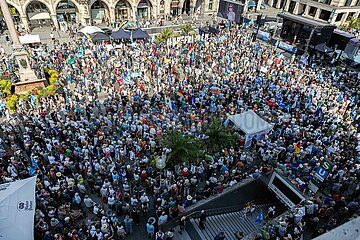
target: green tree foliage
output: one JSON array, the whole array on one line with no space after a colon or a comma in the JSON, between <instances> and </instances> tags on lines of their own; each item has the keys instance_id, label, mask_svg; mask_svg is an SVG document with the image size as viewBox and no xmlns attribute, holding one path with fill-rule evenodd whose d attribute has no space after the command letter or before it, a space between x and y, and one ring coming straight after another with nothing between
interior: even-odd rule
<instances>
[{"instance_id":1,"label":"green tree foliage","mask_svg":"<svg viewBox=\"0 0 360 240\"><path fill-rule=\"evenodd\" d=\"M12 85L10 81L4 80L0 80L0 91L7 95L11 94L11 87Z\"/></svg>"},{"instance_id":2,"label":"green tree foliage","mask_svg":"<svg viewBox=\"0 0 360 240\"><path fill-rule=\"evenodd\" d=\"M172 150L168 155L166 161L167 166L174 166L183 163L196 163L203 157L204 153L203 146L200 140L188 135L184 135L180 132L175 131L167 132L163 139L163 143L165 147L166 147Z\"/></svg>"},{"instance_id":3,"label":"green tree foliage","mask_svg":"<svg viewBox=\"0 0 360 240\"><path fill-rule=\"evenodd\" d=\"M155 43L166 43L168 39L180 36L171 28L165 28L162 32L157 35L156 36Z\"/></svg>"},{"instance_id":4,"label":"green tree foliage","mask_svg":"<svg viewBox=\"0 0 360 240\"><path fill-rule=\"evenodd\" d=\"M359 31L360 29L360 18L357 18L353 17L348 21L346 22L340 27L344 30L353 29L357 31Z\"/></svg>"},{"instance_id":5,"label":"green tree foliage","mask_svg":"<svg viewBox=\"0 0 360 240\"><path fill-rule=\"evenodd\" d=\"M194 30L193 26L189 23L184 23L186 24L182 24L180 27L181 30L183 35L187 36L191 35L189 34L195 31Z\"/></svg>"},{"instance_id":6,"label":"green tree foliage","mask_svg":"<svg viewBox=\"0 0 360 240\"><path fill-rule=\"evenodd\" d=\"M212 122L208 125L205 131L205 134L207 137L205 141L206 142L207 150L210 152L216 152L220 150L222 148L227 148L231 147L235 145L238 139L237 135L231 132L231 130L223 125L219 119L214 118Z\"/></svg>"}]
</instances>

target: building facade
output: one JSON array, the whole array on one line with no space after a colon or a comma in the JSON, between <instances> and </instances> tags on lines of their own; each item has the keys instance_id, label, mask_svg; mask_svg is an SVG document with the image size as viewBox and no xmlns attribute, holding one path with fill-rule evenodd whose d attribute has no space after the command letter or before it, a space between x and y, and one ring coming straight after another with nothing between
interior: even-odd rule
<instances>
[{"instance_id":1,"label":"building facade","mask_svg":"<svg viewBox=\"0 0 360 240\"><path fill-rule=\"evenodd\" d=\"M295 15L300 15L304 17L325 23L333 24L338 26L344 24L348 20L353 17L358 18L360 14L360 0L317 0L319 1L311 0L264 0L268 5L275 8L280 9Z\"/></svg>"},{"instance_id":2,"label":"building facade","mask_svg":"<svg viewBox=\"0 0 360 240\"><path fill-rule=\"evenodd\" d=\"M72 23L80 23L83 25L88 25L92 23L107 22L107 23L122 22L125 20L138 21L150 19L160 19L170 15L191 14L197 13L200 14L216 14L218 2L218 0L6 0L16 23L26 29L30 26L43 26L51 24L57 27L63 22Z\"/></svg>"}]
</instances>

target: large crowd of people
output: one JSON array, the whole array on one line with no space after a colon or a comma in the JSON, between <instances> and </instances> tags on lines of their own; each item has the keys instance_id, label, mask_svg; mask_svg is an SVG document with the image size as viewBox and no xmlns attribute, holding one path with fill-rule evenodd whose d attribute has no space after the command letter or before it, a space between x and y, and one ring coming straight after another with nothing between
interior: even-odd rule
<instances>
[{"instance_id":1,"label":"large crowd of people","mask_svg":"<svg viewBox=\"0 0 360 240\"><path fill-rule=\"evenodd\" d=\"M164 44L157 44L147 41L109 47L104 44L95 44L88 40L56 45L53 50L43 46L36 51L28 49L34 69L42 77L44 68L57 70L62 91L37 103L24 101L13 114L7 109L0 131L0 175L3 181L11 181L37 175L36 193L35 238L47 240L73 239L126 239L137 227L146 228L149 239L173 239L173 229L165 230L160 227L171 219L186 215L186 209L196 201L216 194L250 176L255 178L275 168L279 170L305 194L309 193L309 182L315 178L315 171L324 158L333 164L332 171L321 189L327 197L314 198L307 208L310 218L297 217L296 213L276 226L271 225L260 238L277 236L299 240L305 224L317 231L330 229L358 213L359 189L359 161L360 141L358 111L359 90L357 78L349 75L346 68L314 65L310 67L295 59L287 59L274 47L253 42L251 29L234 28L229 31L221 31L219 35L190 39ZM209 159L204 159L198 163L186 163L160 170L154 164L155 159L171 152L162 145L162 138L168 131L177 131L200 138L207 125L215 118L225 121L227 116L253 110L265 120L273 124L273 130L258 139L253 139L250 149L244 151L240 143L229 149L221 149ZM249 152L253 152L260 163L254 166L247 163ZM180 218L180 226L184 226L185 218ZM314 222L321 223L321 228L316 228Z\"/></svg>"}]
</instances>

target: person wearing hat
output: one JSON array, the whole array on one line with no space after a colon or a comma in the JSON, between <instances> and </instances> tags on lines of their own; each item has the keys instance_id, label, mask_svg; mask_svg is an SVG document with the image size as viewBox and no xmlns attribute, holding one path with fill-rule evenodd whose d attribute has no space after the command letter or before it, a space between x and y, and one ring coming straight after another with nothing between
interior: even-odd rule
<instances>
[{"instance_id":1,"label":"person wearing hat","mask_svg":"<svg viewBox=\"0 0 360 240\"><path fill-rule=\"evenodd\" d=\"M186 219L185 215L184 217L183 215L179 221L179 229L180 227L179 233L182 234L182 231L186 230L185 229Z\"/></svg>"},{"instance_id":2,"label":"person wearing hat","mask_svg":"<svg viewBox=\"0 0 360 240\"><path fill-rule=\"evenodd\" d=\"M149 240L150 239L152 239L155 233L155 231L154 222L150 219L149 219L146 225L147 232Z\"/></svg>"}]
</instances>

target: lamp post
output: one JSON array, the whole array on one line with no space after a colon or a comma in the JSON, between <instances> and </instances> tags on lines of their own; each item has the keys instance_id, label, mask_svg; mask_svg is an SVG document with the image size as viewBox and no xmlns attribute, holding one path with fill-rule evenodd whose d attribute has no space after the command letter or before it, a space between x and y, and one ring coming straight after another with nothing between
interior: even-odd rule
<instances>
[{"instance_id":1,"label":"lamp post","mask_svg":"<svg viewBox=\"0 0 360 240\"><path fill-rule=\"evenodd\" d=\"M166 166L166 157L167 156L163 155L157 159L156 162L156 167L161 171L159 172L163 172L162 171ZM161 183L161 174L160 175L160 185Z\"/></svg>"},{"instance_id":2,"label":"lamp post","mask_svg":"<svg viewBox=\"0 0 360 240\"><path fill-rule=\"evenodd\" d=\"M0 7L2 11L4 19L6 23L11 38L13 43L13 54L15 57L17 64L19 65L18 74L20 82L15 84L15 89L16 93L22 93L32 89L36 87L40 87L40 88L44 87L44 80L37 78L33 70L31 69L29 59L26 51L24 51L19 39L15 26L14 22L10 13L7 2L4 0L0 0Z\"/></svg>"}]
</instances>

